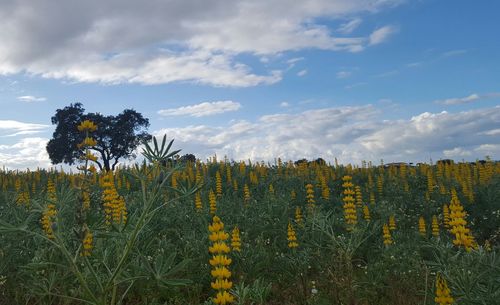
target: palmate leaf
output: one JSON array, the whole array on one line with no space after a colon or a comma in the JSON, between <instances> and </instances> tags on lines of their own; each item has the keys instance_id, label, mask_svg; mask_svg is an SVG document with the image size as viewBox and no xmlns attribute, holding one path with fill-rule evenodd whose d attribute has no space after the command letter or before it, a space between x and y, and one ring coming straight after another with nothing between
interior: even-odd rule
<instances>
[{"instance_id":1,"label":"palmate leaf","mask_svg":"<svg viewBox=\"0 0 500 305\"><path fill-rule=\"evenodd\" d=\"M175 263L176 253L172 252L169 256L159 255L155 257L153 262L149 261L145 256L141 255L144 263L145 268L149 274L150 278L154 279L158 286L166 288L169 286L183 286L192 283L191 280L179 278L174 277L181 272L186 269L187 265L190 263L191 259L184 259L177 263Z\"/></svg>"},{"instance_id":2,"label":"palmate leaf","mask_svg":"<svg viewBox=\"0 0 500 305\"><path fill-rule=\"evenodd\" d=\"M144 141L144 147L142 153L145 158L152 163L157 163L164 164L178 154L181 150L170 151L174 141L173 138L165 148L167 138L164 134L162 141L161 146L158 145L158 141L156 137L152 138L153 145L152 143L153 149L150 144Z\"/></svg>"}]
</instances>

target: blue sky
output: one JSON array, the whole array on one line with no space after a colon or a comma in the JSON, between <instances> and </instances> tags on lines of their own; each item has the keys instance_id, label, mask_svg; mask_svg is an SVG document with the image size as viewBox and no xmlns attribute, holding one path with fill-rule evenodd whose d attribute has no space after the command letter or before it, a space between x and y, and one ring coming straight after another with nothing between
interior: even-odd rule
<instances>
[{"instance_id":1,"label":"blue sky","mask_svg":"<svg viewBox=\"0 0 500 305\"><path fill-rule=\"evenodd\" d=\"M10 168L46 167L50 164L44 148L53 131L50 120L56 109L80 101L88 111L116 114L126 108L134 108L150 119L150 132L174 137L178 147L203 159L215 154L235 159L272 160L276 157L291 159L322 157L329 161L336 157L343 163L365 160L406 161L418 162L446 158L474 160L488 155L495 159L500 158L500 40L498 36L500 3L493 1L313 0L292 4L285 0L251 1L159 1L145 5L135 1L62 1L56 6L53 1L43 0L28 6L25 1L11 1L0 4L0 16L5 24L0 30L0 107L0 164ZM66 12L79 11L78 17Z\"/></svg>"}]
</instances>

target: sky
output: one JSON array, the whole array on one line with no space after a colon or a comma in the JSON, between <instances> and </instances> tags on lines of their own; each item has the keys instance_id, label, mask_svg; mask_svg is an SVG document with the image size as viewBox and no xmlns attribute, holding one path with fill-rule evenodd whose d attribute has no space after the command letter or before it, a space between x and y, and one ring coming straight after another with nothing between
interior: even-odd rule
<instances>
[{"instance_id":1,"label":"sky","mask_svg":"<svg viewBox=\"0 0 500 305\"><path fill-rule=\"evenodd\" d=\"M116 115L127 108L135 109L149 119L151 134L175 139L174 147L204 160L214 154L234 160L273 161L279 157L284 160L323 158L329 162L359 163L363 160L377 162L426 162L447 158L472 161L485 158L500 159L500 22L498 1L434 0L233 0L160 0L144 1L116 0L100 1L6 0L0 3L0 167L22 169L52 166L44 147L55 129L50 119L58 109L79 101L88 112Z\"/></svg>"}]
</instances>

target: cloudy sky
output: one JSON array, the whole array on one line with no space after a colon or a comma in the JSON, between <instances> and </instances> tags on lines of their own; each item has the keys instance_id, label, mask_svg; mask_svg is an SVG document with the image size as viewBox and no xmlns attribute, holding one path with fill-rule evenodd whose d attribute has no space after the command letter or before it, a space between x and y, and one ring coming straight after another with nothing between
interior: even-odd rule
<instances>
[{"instance_id":1,"label":"cloudy sky","mask_svg":"<svg viewBox=\"0 0 500 305\"><path fill-rule=\"evenodd\" d=\"M150 132L175 138L175 147L203 159L214 154L232 159L273 160L276 156L286 160L321 157L331 162L336 156L343 163L365 160L404 161L416 162L446 158L474 160L488 155L495 159L500 159L500 41L498 37L500 4L496 1L408 0L233 0L158 0L146 1L116 0L100 1L6 0L0 3L0 166L22 169L51 166L44 147L54 131L49 119L56 110L74 102L82 102L87 111L114 114L131 107L150 119Z\"/></svg>"}]
</instances>

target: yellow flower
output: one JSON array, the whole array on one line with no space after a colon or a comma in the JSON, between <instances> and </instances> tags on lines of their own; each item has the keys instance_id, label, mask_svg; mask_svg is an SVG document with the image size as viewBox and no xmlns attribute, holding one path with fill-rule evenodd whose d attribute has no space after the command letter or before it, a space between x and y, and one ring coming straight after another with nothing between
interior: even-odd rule
<instances>
[{"instance_id":1,"label":"yellow flower","mask_svg":"<svg viewBox=\"0 0 500 305\"><path fill-rule=\"evenodd\" d=\"M384 245L389 245L393 243L389 228L390 227L386 224L384 224L383 227L383 239Z\"/></svg>"},{"instance_id":2,"label":"yellow flower","mask_svg":"<svg viewBox=\"0 0 500 305\"><path fill-rule=\"evenodd\" d=\"M43 212L41 221L42 227L46 234L49 239L53 239L55 238L52 226L54 222L54 219L57 214L56 206L54 204L50 203L49 203Z\"/></svg>"},{"instance_id":3,"label":"yellow flower","mask_svg":"<svg viewBox=\"0 0 500 305\"><path fill-rule=\"evenodd\" d=\"M106 224L110 225L112 221L117 224L125 224L127 220L127 210L124 198L119 195L115 187L114 182L113 174L110 173L103 177L102 183L103 189L103 203L105 214L106 220Z\"/></svg>"},{"instance_id":4,"label":"yellow flower","mask_svg":"<svg viewBox=\"0 0 500 305\"><path fill-rule=\"evenodd\" d=\"M223 231L224 225L218 216L213 216L213 223L209 225L209 231L210 232L209 238L213 243L213 245L209 247L209 252L215 255L208 261L213 268L211 272L212 277L216 278L215 282L211 283L212 288L218 290L215 298L213 301L217 304L227 304L233 302L233 297L226 291L232 287L232 282L229 280L231 273L227 267L231 264L231 259L220 253L228 253L230 250L224 241L228 238L228 234ZM233 242L234 240L234 234L235 230L239 234L236 227L233 231ZM239 235L238 237L238 243L239 241Z\"/></svg>"},{"instance_id":5,"label":"yellow flower","mask_svg":"<svg viewBox=\"0 0 500 305\"><path fill-rule=\"evenodd\" d=\"M216 194L218 198L221 198L222 196L222 182L221 175L219 171L217 171L216 174Z\"/></svg>"},{"instance_id":6,"label":"yellow flower","mask_svg":"<svg viewBox=\"0 0 500 305\"><path fill-rule=\"evenodd\" d=\"M224 232L225 231L220 231L218 232L212 232L209 236L210 241L216 242L217 241L223 241L229 238L229 234Z\"/></svg>"},{"instance_id":7,"label":"yellow flower","mask_svg":"<svg viewBox=\"0 0 500 305\"><path fill-rule=\"evenodd\" d=\"M222 242L215 242L212 247L211 245L209 248L209 252L212 253L228 253L230 252L230 248L228 247L226 243Z\"/></svg>"},{"instance_id":8,"label":"yellow flower","mask_svg":"<svg viewBox=\"0 0 500 305\"><path fill-rule=\"evenodd\" d=\"M344 215L345 221L348 226L347 230L352 230L353 226L357 224L357 215L355 201L353 195L355 195L355 191L352 189L353 185L351 181L353 177L346 175L341 179L345 182L341 185L344 187L343 193L344 195L342 199L344 203L343 207L344 209Z\"/></svg>"},{"instance_id":9,"label":"yellow flower","mask_svg":"<svg viewBox=\"0 0 500 305\"><path fill-rule=\"evenodd\" d=\"M419 218L419 226L418 224L419 231L422 236L425 236L426 234L426 225L425 220L422 216L420 217Z\"/></svg>"},{"instance_id":10,"label":"yellow flower","mask_svg":"<svg viewBox=\"0 0 500 305\"><path fill-rule=\"evenodd\" d=\"M222 266L227 266L231 264L232 260L225 255L214 255L209 261L210 265L213 266L221 265Z\"/></svg>"},{"instance_id":11,"label":"yellow flower","mask_svg":"<svg viewBox=\"0 0 500 305\"><path fill-rule=\"evenodd\" d=\"M82 243L83 245L83 249L81 253L82 256L90 256L93 248L93 236L89 229L87 229L85 235L84 239Z\"/></svg>"},{"instance_id":12,"label":"yellow flower","mask_svg":"<svg viewBox=\"0 0 500 305\"><path fill-rule=\"evenodd\" d=\"M436 237L439 236L439 225L438 220L436 215L433 215L432 220L432 235Z\"/></svg>"},{"instance_id":13,"label":"yellow flower","mask_svg":"<svg viewBox=\"0 0 500 305\"><path fill-rule=\"evenodd\" d=\"M97 145L97 141L94 139L90 137L86 137L82 142L77 145L78 148L88 147L95 146Z\"/></svg>"},{"instance_id":14,"label":"yellow flower","mask_svg":"<svg viewBox=\"0 0 500 305\"><path fill-rule=\"evenodd\" d=\"M228 304L234 302L234 297L226 291L221 291L219 292L218 292L215 299L213 299L213 301L215 304L222 305Z\"/></svg>"},{"instance_id":15,"label":"yellow flower","mask_svg":"<svg viewBox=\"0 0 500 305\"><path fill-rule=\"evenodd\" d=\"M436 293L435 302L440 305L448 305L452 304L454 300L451 296L450 294L450 290L447 285L446 280L440 275L442 274L438 274L436 280Z\"/></svg>"},{"instance_id":16,"label":"yellow flower","mask_svg":"<svg viewBox=\"0 0 500 305\"><path fill-rule=\"evenodd\" d=\"M364 205L363 208L363 212L364 218L366 221L370 221L371 219L369 208L367 205Z\"/></svg>"},{"instance_id":17,"label":"yellow flower","mask_svg":"<svg viewBox=\"0 0 500 305\"><path fill-rule=\"evenodd\" d=\"M235 227L232 232L231 243L232 250L235 251L240 252L241 250L241 245L240 232L238 227Z\"/></svg>"},{"instance_id":18,"label":"yellow flower","mask_svg":"<svg viewBox=\"0 0 500 305\"><path fill-rule=\"evenodd\" d=\"M396 229L396 225L395 216L393 215L392 214L389 218L389 228L391 231Z\"/></svg>"},{"instance_id":19,"label":"yellow flower","mask_svg":"<svg viewBox=\"0 0 500 305\"><path fill-rule=\"evenodd\" d=\"M94 132L96 129L97 131L97 125L95 125L92 121L88 120L84 120L84 121L80 123L77 127L77 129L81 132L85 131Z\"/></svg>"},{"instance_id":20,"label":"yellow flower","mask_svg":"<svg viewBox=\"0 0 500 305\"><path fill-rule=\"evenodd\" d=\"M201 211L202 209L202 201L200 192L197 192L195 196L195 207L197 211Z\"/></svg>"},{"instance_id":21,"label":"yellow flower","mask_svg":"<svg viewBox=\"0 0 500 305\"><path fill-rule=\"evenodd\" d=\"M298 245L296 234L292 224L289 221L287 232L288 247L290 248L294 248L298 247L299 243Z\"/></svg>"},{"instance_id":22,"label":"yellow flower","mask_svg":"<svg viewBox=\"0 0 500 305\"><path fill-rule=\"evenodd\" d=\"M226 279L220 280L222 279L216 279L216 281L211 283L211 287L214 289L219 290L229 290L232 286L232 282Z\"/></svg>"},{"instance_id":23,"label":"yellow flower","mask_svg":"<svg viewBox=\"0 0 500 305\"><path fill-rule=\"evenodd\" d=\"M249 202L251 197L249 188L247 184L245 184L244 187L244 199L245 203L248 203Z\"/></svg>"},{"instance_id":24,"label":"yellow flower","mask_svg":"<svg viewBox=\"0 0 500 305\"><path fill-rule=\"evenodd\" d=\"M210 212L211 214L215 214L217 209L216 202L216 196L213 191L214 190L210 190L209 195Z\"/></svg>"},{"instance_id":25,"label":"yellow flower","mask_svg":"<svg viewBox=\"0 0 500 305\"><path fill-rule=\"evenodd\" d=\"M295 212L295 220L298 225L301 225L303 221L303 219L302 212L300 207L296 207Z\"/></svg>"}]
</instances>

